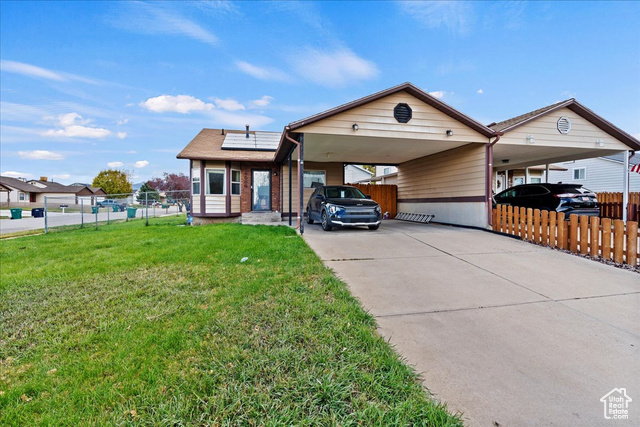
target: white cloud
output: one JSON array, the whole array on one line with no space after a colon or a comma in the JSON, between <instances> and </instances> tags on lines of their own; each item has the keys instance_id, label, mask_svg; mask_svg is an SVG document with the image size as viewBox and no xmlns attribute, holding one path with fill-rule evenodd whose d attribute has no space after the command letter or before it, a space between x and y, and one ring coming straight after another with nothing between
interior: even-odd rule
<instances>
[{"instance_id":1,"label":"white cloud","mask_svg":"<svg viewBox=\"0 0 640 427\"><path fill-rule=\"evenodd\" d=\"M71 175L69 174L55 174L50 176L52 177L50 178L54 178L60 180L67 180L71 178Z\"/></svg>"},{"instance_id":2,"label":"white cloud","mask_svg":"<svg viewBox=\"0 0 640 427\"><path fill-rule=\"evenodd\" d=\"M123 164L125 163L118 161L114 161L116 162L108 162L107 165L110 168L119 168L125 165Z\"/></svg>"},{"instance_id":3,"label":"white cloud","mask_svg":"<svg viewBox=\"0 0 640 427\"><path fill-rule=\"evenodd\" d=\"M290 76L284 72L274 68L262 67L257 66L244 61L236 61L236 65L239 70L253 77L261 80L270 81L276 81L287 82L291 80Z\"/></svg>"},{"instance_id":4,"label":"white cloud","mask_svg":"<svg viewBox=\"0 0 640 427\"><path fill-rule=\"evenodd\" d=\"M127 118L123 119L122 119L117 122L118 127L119 126L127 124L129 121L129 119Z\"/></svg>"},{"instance_id":5,"label":"white cloud","mask_svg":"<svg viewBox=\"0 0 640 427\"><path fill-rule=\"evenodd\" d=\"M74 112L59 115L55 117L45 117L46 120L54 120L63 129L51 129L41 133L42 136L63 137L73 137L97 139L101 139L110 135L112 131L102 128L90 126L85 126L91 123L91 119L85 119L80 115Z\"/></svg>"},{"instance_id":6,"label":"white cloud","mask_svg":"<svg viewBox=\"0 0 640 427\"><path fill-rule=\"evenodd\" d=\"M163 112L176 112L184 114L188 114L192 111L202 111L211 110L215 108L213 104L204 102L201 100L189 95L179 95L175 96L167 95L163 95L151 98L150 98L139 105L151 111L162 113Z\"/></svg>"},{"instance_id":7,"label":"white cloud","mask_svg":"<svg viewBox=\"0 0 640 427\"><path fill-rule=\"evenodd\" d=\"M484 94L483 89L478 89L477 92L477 94L483 94L483 92Z\"/></svg>"},{"instance_id":8,"label":"white cloud","mask_svg":"<svg viewBox=\"0 0 640 427\"><path fill-rule=\"evenodd\" d=\"M427 27L433 29L444 27L450 31L455 33L464 34L468 33L472 26L474 19L474 6L472 2L456 1L402 1L398 3L402 12L410 16Z\"/></svg>"},{"instance_id":9,"label":"white cloud","mask_svg":"<svg viewBox=\"0 0 640 427\"><path fill-rule=\"evenodd\" d=\"M149 164L149 162L145 160L141 160L143 161L136 161L134 165L135 168L143 168L148 166Z\"/></svg>"},{"instance_id":10,"label":"white cloud","mask_svg":"<svg viewBox=\"0 0 640 427\"><path fill-rule=\"evenodd\" d=\"M119 139L125 139L127 137L127 133L125 132L117 132L117 134L116 134Z\"/></svg>"},{"instance_id":11,"label":"white cloud","mask_svg":"<svg viewBox=\"0 0 640 427\"><path fill-rule=\"evenodd\" d=\"M24 173L16 171L5 171L0 174L3 176L14 178L29 178L33 177L33 175L29 173Z\"/></svg>"},{"instance_id":12,"label":"white cloud","mask_svg":"<svg viewBox=\"0 0 640 427\"><path fill-rule=\"evenodd\" d=\"M444 91L431 91L433 92L428 92L429 94L430 95L438 99L442 99L448 93Z\"/></svg>"},{"instance_id":13,"label":"white cloud","mask_svg":"<svg viewBox=\"0 0 640 427\"><path fill-rule=\"evenodd\" d=\"M357 81L375 78L379 73L378 69L374 63L359 57L350 50L345 48L331 52L321 51L311 48L309 48L304 51L296 55L292 60L292 65L301 76L313 82L323 86L332 87L339 87Z\"/></svg>"},{"instance_id":14,"label":"white cloud","mask_svg":"<svg viewBox=\"0 0 640 427\"><path fill-rule=\"evenodd\" d=\"M118 2L119 9L110 20L112 24L118 27L132 32L153 35L160 34L185 36L214 46L218 44L218 39L215 35L198 24L180 15L175 8L171 7L170 2L147 3L139 2Z\"/></svg>"},{"instance_id":15,"label":"white cloud","mask_svg":"<svg viewBox=\"0 0 640 427\"><path fill-rule=\"evenodd\" d=\"M270 96L266 95L264 95L259 99L250 101L249 103L249 107L250 109L257 108L262 108L268 106L270 103L274 98Z\"/></svg>"},{"instance_id":16,"label":"white cloud","mask_svg":"<svg viewBox=\"0 0 640 427\"><path fill-rule=\"evenodd\" d=\"M93 84L98 84L97 81L80 76L68 73L50 70L33 65L9 60L0 60L0 68L2 71L14 73L34 78L37 78L62 82L71 81L78 81Z\"/></svg>"},{"instance_id":17,"label":"white cloud","mask_svg":"<svg viewBox=\"0 0 640 427\"><path fill-rule=\"evenodd\" d=\"M250 114L229 112L219 109L211 112L212 120L214 122L218 125L228 127L244 128L245 124L250 124L252 129L258 129L273 122L272 118L261 115L254 115Z\"/></svg>"},{"instance_id":18,"label":"white cloud","mask_svg":"<svg viewBox=\"0 0 640 427\"><path fill-rule=\"evenodd\" d=\"M62 160L65 158L61 154L48 151L44 150L34 150L30 151L18 151L19 157L24 159L39 160Z\"/></svg>"},{"instance_id":19,"label":"white cloud","mask_svg":"<svg viewBox=\"0 0 640 427\"><path fill-rule=\"evenodd\" d=\"M216 98L215 101L216 107L231 111L244 110L245 110L245 107L237 101L232 99L227 99L225 100Z\"/></svg>"}]
</instances>

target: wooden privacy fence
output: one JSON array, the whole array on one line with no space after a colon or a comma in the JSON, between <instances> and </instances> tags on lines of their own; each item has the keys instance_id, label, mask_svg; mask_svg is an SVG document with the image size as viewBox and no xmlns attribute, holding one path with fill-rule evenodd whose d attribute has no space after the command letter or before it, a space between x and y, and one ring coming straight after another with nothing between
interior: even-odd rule
<instances>
[{"instance_id":1,"label":"wooden privacy fence","mask_svg":"<svg viewBox=\"0 0 640 427\"><path fill-rule=\"evenodd\" d=\"M624 221L607 218L580 216L572 213L567 220L564 213L549 212L536 209L499 205L493 211L493 230L503 233L520 237L524 240L589 256L593 258L600 258L613 261L620 264L627 264L635 267L639 265L640 254L638 252L639 247L638 222L628 221L625 226Z\"/></svg>"},{"instance_id":2,"label":"wooden privacy fence","mask_svg":"<svg viewBox=\"0 0 640 427\"><path fill-rule=\"evenodd\" d=\"M600 206L600 217L605 218L622 219L623 207L623 193L619 192L604 192L600 193L596 193L597 199ZM640 221L640 192L631 192L629 195L628 216L628 220L633 221Z\"/></svg>"},{"instance_id":3,"label":"wooden privacy fence","mask_svg":"<svg viewBox=\"0 0 640 427\"><path fill-rule=\"evenodd\" d=\"M376 201L380 206L382 213L389 212L389 218L395 218L397 211L397 186L389 184L378 185L364 184L352 184L353 186L358 188L366 195L370 195L372 199Z\"/></svg>"}]
</instances>

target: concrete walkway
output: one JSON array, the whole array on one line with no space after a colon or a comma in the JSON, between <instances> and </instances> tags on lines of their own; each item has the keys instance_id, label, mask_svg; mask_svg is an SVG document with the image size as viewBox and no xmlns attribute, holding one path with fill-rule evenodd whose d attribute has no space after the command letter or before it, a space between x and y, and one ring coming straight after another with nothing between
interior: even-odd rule
<instances>
[{"instance_id":1,"label":"concrete walkway","mask_svg":"<svg viewBox=\"0 0 640 427\"><path fill-rule=\"evenodd\" d=\"M361 229L340 229L326 233L317 225L306 226L304 238L327 265L335 271L378 322L380 333L421 373L425 386L452 410L462 412L466 425L475 426L640 426L640 274L627 271L488 232L443 226L408 223L393 220L384 222L377 232ZM624 388L633 401L628 404L629 420L605 420L602 397L615 388Z\"/></svg>"}]
</instances>

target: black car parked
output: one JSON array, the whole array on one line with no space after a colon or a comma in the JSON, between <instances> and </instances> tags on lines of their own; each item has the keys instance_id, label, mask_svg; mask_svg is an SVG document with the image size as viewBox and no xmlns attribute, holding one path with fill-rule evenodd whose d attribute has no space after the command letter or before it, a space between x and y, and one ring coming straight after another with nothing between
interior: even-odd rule
<instances>
[{"instance_id":1,"label":"black car parked","mask_svg":"<svg viewBox=\"0 0 640 427\"><path fill-rule=\"evenodd\" d=\"M335 226L367 226L372 230L377 230L381 223L382 217L379 205L355 187L341 185L343 186L320 186L315 189L308 202L306 215L307 223L312 224L316 221L321 222L323 230L329 231Z\"/></svg>"},{"instance_id":2,"label":"black car parked","mask_svg":"<svg viewBox=\"0 0 640 427\"><path fill-rule=\"evenodd\" d=\"M493 196L494 204L509 205L551 211L562 212L566 215L573 214L592 216L598 216L600 212L595 193L587 189L583 188L581 184L566 184L560 183L556 184L541 183L537 184L531 184L517 185Z\"/></svg>"}]
</instances>

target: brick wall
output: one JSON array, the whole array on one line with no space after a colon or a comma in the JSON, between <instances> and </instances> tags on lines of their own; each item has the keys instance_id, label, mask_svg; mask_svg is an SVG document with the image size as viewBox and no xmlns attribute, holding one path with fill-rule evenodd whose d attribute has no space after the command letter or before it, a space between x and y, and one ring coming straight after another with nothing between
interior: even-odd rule
<instances>
[{"instance_id":1,"label":"brick wall","mask_svg":"<svg viewBox=\"0 0 640 427\"><path fill-rule=\"evenodd\" d=\"M280 188L281 171L280 164L259 162L241 162L241 213L251 212L252 198L251 184L252 180L252 170L271 170L271 201L272 211L280 210L281 199Z\"/></svg>"}]
</instances>

